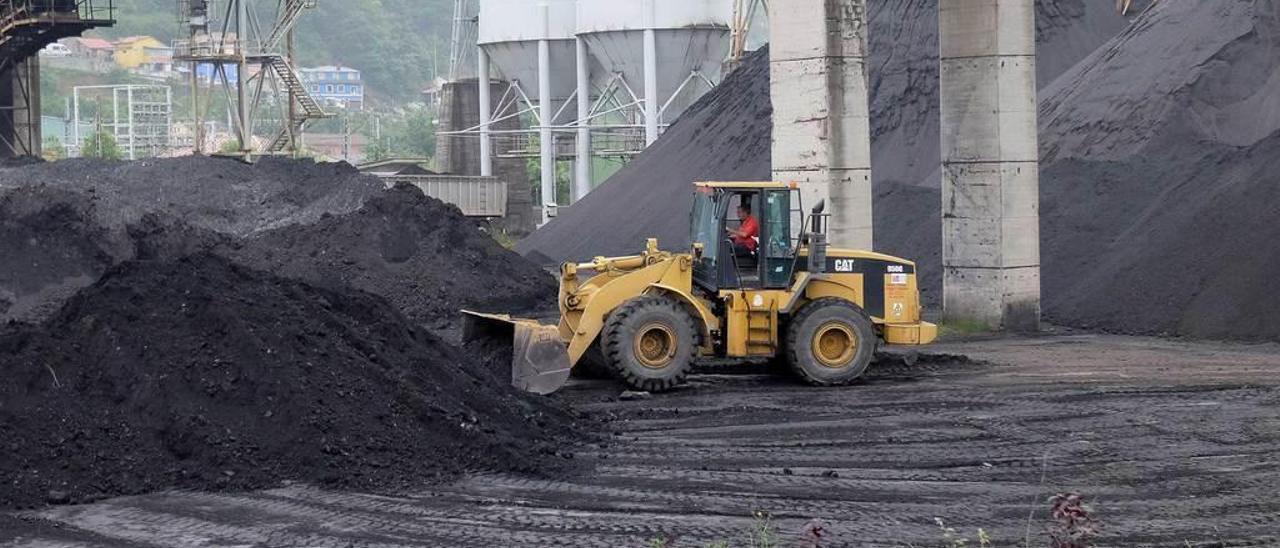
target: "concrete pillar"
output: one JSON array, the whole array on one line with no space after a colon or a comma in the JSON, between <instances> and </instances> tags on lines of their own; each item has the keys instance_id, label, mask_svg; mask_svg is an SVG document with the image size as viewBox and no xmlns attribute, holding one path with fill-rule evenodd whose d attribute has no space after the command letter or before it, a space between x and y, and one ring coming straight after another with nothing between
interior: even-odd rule
<instances>
[{"instance_id":1,"label":"concrete pillar","mask_svg":"<svg viewBox=\"0 0 1280 548\"><path fill-rule=\"evenodd\" d=\"M591 191L591 136L589 119L591 107L590 78L588 51L584 40L579 36L576 40L577 117L578 124L576 139L576 151L574 181L572 199L575 203Z\"/></svg>"},{"instance_id":2,"label":"concrete pillar","mask_svg":"<svg viewBox=\"0 0 1280 548\"><path fill-rule=\"evenodd\" d=\"M477 53L478 61L478 78L477 82L478 96L480 135L479 151L480 169L480 176L492 176L493 172L491 130L491 84L489 55L483 48L479 48Z\"/></svg>"},{"instance_id":3,"label":"concrete pillar","mask_svg":"<svg viewBox=\"0 0 1280 548\"><path fill-rule=\"evenodd\" d=\"M771 89L774 121L772 159L775 180L799 182L807 209L821 200L826 200L831 244L837 247L871 249L873 244L869 109L866 64L867 45L865 0L790 0L783 9L773 9L770 14Z\"/></svg>"},{"instance_id":4,"label":"concrete pillar","mask_svg":"<svg viewBox=\"0 0 1280 548\"><path fill-rule=\"evenodd\" d=\"M940 55L944 314L947 318L979 321L995 329L1034 330L1039 328L1040 304L1038 154L1034 0L941 0L940 5Z\"/></svg>"}]
</instances>

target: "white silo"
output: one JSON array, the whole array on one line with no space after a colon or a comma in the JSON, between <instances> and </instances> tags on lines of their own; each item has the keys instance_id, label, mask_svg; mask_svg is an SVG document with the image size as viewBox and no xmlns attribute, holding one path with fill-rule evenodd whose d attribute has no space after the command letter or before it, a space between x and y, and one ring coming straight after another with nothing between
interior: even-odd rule
<instances>
[{"instance_id":1,"label":"white silo","mask_svg":"<svg viewBox=\"0 0 1280 548\"><path fill-rule=\"evenodd\" d=\"M527 106L535 112L540 136L541 179L543 222L547 221L556 201L554 128L558 112L575 91L576 53L575 49L576 13L576 0L481 0L478 32L481 121L481 172L486 175L492 174L492 144L489 126L491 119L489 83L493 68L503 79L513 82L520 100L529 102Z\"/></svg>"},{"instance_id":2,"label":"white silo","mask_svg":"<svg viewBox=\"0 0 1280 548\"><path fill-rule=\"evenodd\" d=\"M624 2L613 0L578 0L577 35L585 42L590 54L592 84L599 89L608 86L613 79L623 78L632 89L642 92L646 109L657 107L653 122L663 123L672 120L702 92L717 80L728 51L733 5L732 0L639 0ZM657 101L648 101L649 91L653 91Z\"/></svg>"},{"instance_id":3,"label":"white silo","mask_svg":"<svg viewBox=\"0 0 1280 548\"><path fill-rule=\"evenodd\" d=\"M593 109L593 94L604 101L623 94L635 108L625 114L637 122L643 122L646 146L656 140L662 127L677 117L688 106L717 83L729 49L734 0L578 0L577 25L578 51L589 55L578 60L579 110L578 162L576 169L575 199L589 191L589 160L582 154L590 148L585 121ZM595 92L585 91L585 79ZM614 105L629 102L614 100Z\"/></svg>"}]
</instances>

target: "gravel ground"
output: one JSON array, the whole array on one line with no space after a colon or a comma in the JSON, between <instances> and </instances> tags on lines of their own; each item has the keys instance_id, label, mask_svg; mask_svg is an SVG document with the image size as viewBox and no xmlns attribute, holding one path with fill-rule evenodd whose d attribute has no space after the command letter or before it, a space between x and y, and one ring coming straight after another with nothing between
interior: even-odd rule
<instances>
[{"instance_id":1,"label":"gravel ground","mask_svg":"<svg viewBox=\"0 0 1280 548\"><path fill-rule=\"evenodd\" d=\"M578 381L565 392L576 408L606 420L614 441L585 448L578 456L596 465L576 475L550 480L511 474L475 474L444 487L389 496L297 485L280 489L237 494L171 493L118 499L85 506L56 507L23 516L50 521L9 521L10 546L156 546L160 545L349 546L641 546L653 538L673 538L672 546L702 546L717 539L744 546L756 512L768 512L781 538L791 543L814 517L825 522L831 546L925 546L942 544L935 516L974 541L978 527L992 534L998 545L1023 545L1030 519L1031 545L1043 545L1048 496L1074 490L1086 496L1103 526L1099 545L1187 546L1277 544L1280 433L1280 346L1185 342L1133 337L1071 333L1030 338L980 340L939 345L930 352L967 355L968 360L926 356L879 365L864 385L823 391L765 375L696 374L688 388L643 400L619 401L614 383Z\"/></svg>"}]
</instances>

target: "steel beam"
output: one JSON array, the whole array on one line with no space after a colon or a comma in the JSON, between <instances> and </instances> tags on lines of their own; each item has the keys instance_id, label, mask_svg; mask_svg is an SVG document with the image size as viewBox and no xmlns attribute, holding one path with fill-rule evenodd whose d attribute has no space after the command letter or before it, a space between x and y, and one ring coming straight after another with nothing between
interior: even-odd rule
<instances>
[{"instance_id":1,"label":"steel beam","mask_svg":"<svg viewBox=\"0 0 1280 548\"><path fill-rule=\"evenodd\" d=\"M588 51L584 40L579 36L576 40L577 119L576 151L573 199L574 203L586 196L591 190L591 145L590 114L591 108L590 77Z\"/></svg>"},{"instance_id":2,"label":"steel beam","mask_svg":"<svg viewBox=\"0 0 1280 548\"><path fill-rule=\"evenodd\" d=\"M480 176L492 176L493 172L491 127L491 84L490 65L488 53L481 47L478 51L478 78L477 82L478 88L480 151Z\"/></svg>"}]
</instances>

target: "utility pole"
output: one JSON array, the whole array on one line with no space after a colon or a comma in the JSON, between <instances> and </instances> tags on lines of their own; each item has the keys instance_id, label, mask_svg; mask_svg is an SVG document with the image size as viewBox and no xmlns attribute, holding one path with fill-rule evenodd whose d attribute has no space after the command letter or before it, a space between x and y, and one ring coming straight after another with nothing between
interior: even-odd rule
<instances>
[{"instance_id":1,"label":"utility pole","mask_svg":"<svg viewBox=\"0 0 1280 548\"><path fill-rule=\"evenodd\" d=\"M342 159L350 164L350 151L351 139L349 117L344 113L342 120L342 135L343 139L342 144Z\"/></svg>"}]
</instances>

